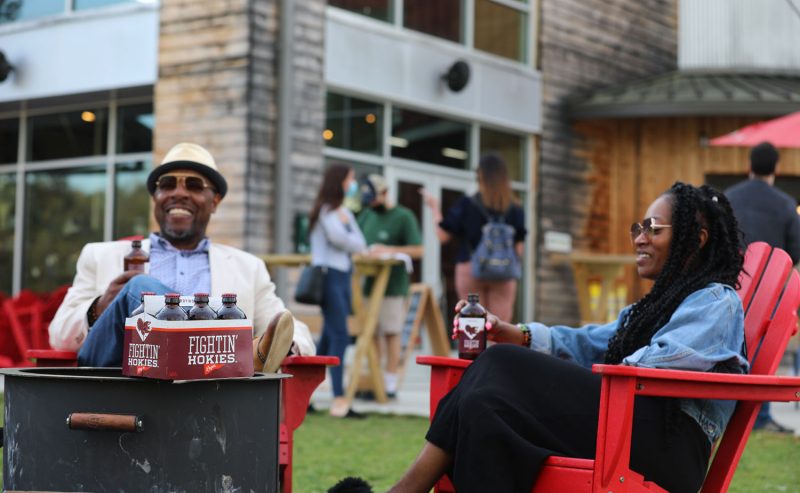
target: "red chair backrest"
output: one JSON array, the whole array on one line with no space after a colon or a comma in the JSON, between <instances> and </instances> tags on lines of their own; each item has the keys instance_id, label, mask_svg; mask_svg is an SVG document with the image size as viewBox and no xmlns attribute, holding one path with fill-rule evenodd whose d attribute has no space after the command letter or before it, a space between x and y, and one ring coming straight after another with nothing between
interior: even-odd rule
<instances>
[{"instance_id":1,"label":"red chair backrest","mask_svg":"<svg viewBox=\"0 0 800 493\"><path fill-rule=\"evenodd\" d=\"M791 259L783 250L771 248L762 242L749 246L744 270L750 273L747 286L743 283L739 292L745 309L745 333L748 357L751 364L750 374L772 375L776 372L791 337L797 330L797 312L800 301L800 275L792 269ZM726 491L733 477L739 459L743 452L761 403L754 401L740 401L718 446L701 491L705 493Z\"/></svg>"}]
</instances>

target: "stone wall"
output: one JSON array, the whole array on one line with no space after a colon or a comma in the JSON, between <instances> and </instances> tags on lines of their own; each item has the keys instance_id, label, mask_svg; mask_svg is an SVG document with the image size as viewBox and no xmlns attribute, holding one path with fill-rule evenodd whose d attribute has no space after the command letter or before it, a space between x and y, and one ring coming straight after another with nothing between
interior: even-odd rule
<instances>
[{"instance_id":1,"label":"stone wall","mask_svg":"<svg viewBox=\"0 0 800 493\"><path fill-rule=\"evenodd\" d=\"M278 126L280 0L162 0L160 13L159 74L155 89L155 128L154 157L157 163L171 146L180 141L193 141L210 149L229 184L229 192L209 225L209 235L216 241L240 247L257 254L273 252L275 223ZM292 119L292 156L293 194L290 215L310 208L307 188L315 190L323 163L321 133L324 123L324 0L308 0L295 3L293 104Z\"/></svg>"},{"instance_id":2,"label":"stone wall","mask_svg":"<svg viewBox=\"0 0 800 493\"><path fill-rule=\"evenodd\" d=\"M603 170L594 169L588 164L586 144L579 139L565 110L565 100L583 92L624 83L675 69L677 45L677 6L675 0L623 0L612 2L597 0L541 0L539 63L543 78L543 129L540 141L538 224L540 242L546 231L566 232L572 234L574 250L591 250L587 226L592 204L605 199L593 195L594 188L603 180ZM567 263L552 259L539 244L538 249L536 319L548 323L578 323L579 315L572 271Z\"/></svg>"}]
</instances>

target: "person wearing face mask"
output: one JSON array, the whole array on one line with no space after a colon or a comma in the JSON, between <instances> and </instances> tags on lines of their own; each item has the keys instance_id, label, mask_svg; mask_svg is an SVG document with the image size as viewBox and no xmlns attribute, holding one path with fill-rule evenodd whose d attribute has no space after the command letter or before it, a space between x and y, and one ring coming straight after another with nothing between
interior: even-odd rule
<instances>
[{"instance_id":1,"label":"person wearing face mask","mask_svg":"<svg viewBox=\"0 0 800 493\"><path fill-rule=\"evenodd\" d=\"M323 323L322 334L318 346L318 354L336 356L343 362L344 354L348 341L347 318L351 311L351 294L352 254L365 252L366 242L352 212L343 205L346 197L355 197L358 192L358 185L354 177L354 171L347 165L336 163L329 166L325 172L322 183L315 200L309 217L311 264L326 267L322 305ZM363 417L351 409L344 395L343 364L329 368L334 399L330 411L332 417Z\"/></svg>"},{"instance_id":2,"label":"person wearing face mask","mask_svg":"<svg viewBox=\"0 0 800 493\"><path fill-rule=\"evenodd\" d=\"M420 258L423 254L420 228L416 218L411 210L401 205L391 203L387 198L388 190L384 179L381 175L371 174L361 185L362 206L364 207L358 217L358 223L370 247L368 255L380 258L400 254L405 254L412 258ZM381 306L376 336L383 339L386 356L386 364L384 376L387 397L392 398L396 397L401 350L401 334L407 308L407 298L409 286L409 277L405 265L395 265L392 269ZM368 278L364 285L365 296L369 296L372 290L372 278ZM379 341L378 348L382 347Z\"/></svg>"}]
</instances>

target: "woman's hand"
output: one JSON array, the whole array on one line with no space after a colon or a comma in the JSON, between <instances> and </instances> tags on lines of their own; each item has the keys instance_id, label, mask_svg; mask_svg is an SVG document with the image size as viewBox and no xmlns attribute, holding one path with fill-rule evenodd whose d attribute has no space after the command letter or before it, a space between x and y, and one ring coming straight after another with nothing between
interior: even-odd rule
<instances>
[{"instance_id":1,"label":"woman's hand","mask_svg":"<svg viewBox=\"0 0 800 493\"><path fill-rule=\"evenodd\" d=\"M495 315L487 311L485 329L487 332L487 338L491 341L498 343L508 343L520 345L524 344L524 337L520 329L516 325L501 320ZM459 300L454 308L456 313L453 323L453 334L455 335L458 328L459 313L468 302L465 300Z\"/></svg>"},{"instance_id":2,"label":"woman's hand","mask_svg":"<svg viewBox=\"0 0 800 493\"><path fill-rule=\"evenodd\" d=\"M435 196L431 194L423 187L419 188L419 192L422 197L424 203L430 208L434 211L439 211L439 204L438 200Z\"/></svg>"}]
</instances>

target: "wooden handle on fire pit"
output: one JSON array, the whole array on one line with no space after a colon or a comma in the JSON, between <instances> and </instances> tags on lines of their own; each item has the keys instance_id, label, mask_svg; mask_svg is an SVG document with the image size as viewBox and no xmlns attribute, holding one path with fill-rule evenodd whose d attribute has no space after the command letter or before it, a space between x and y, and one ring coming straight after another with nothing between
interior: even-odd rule
<instances>
[{"instance_id":1,"label":"wooden handle on fire pit","mask_svg":"<svg viewBox=\"0 0 800 493\"><path fill-rule=\"evenodd\" d=\"M143 430L143 421L141 417L134 415L108 414L91 413L71 413L66 420L67 426L72 429L111 431L128 432L139 432Z\"/></svg>"}]
</instances>

